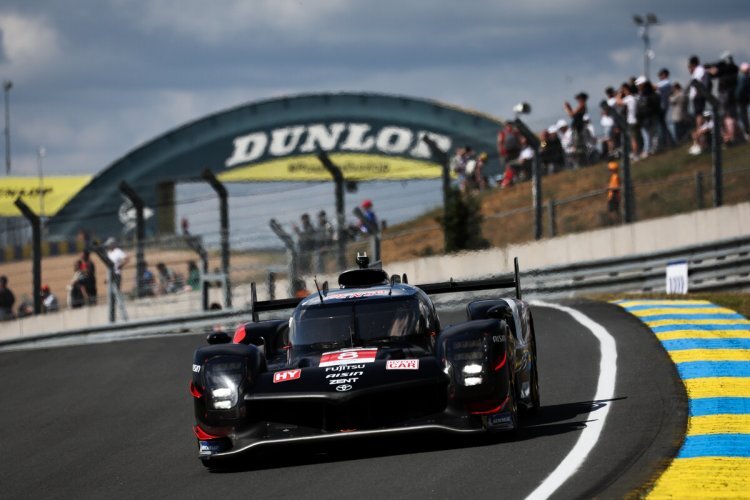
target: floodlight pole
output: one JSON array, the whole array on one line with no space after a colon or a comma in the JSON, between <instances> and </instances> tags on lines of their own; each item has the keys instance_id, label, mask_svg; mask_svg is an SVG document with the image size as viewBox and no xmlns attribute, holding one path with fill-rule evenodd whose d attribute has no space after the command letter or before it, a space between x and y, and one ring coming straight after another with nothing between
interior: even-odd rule
<instances>
[{"instance_id":1,"label":"floodlight pole","mask_svg":"<svg viewBox=\"0 0 750 500\"><path fill-rule=\"evenodd\" d=\"M10 122L9 99L9 94L13 85L11 80L5 80L3 84L5 109L5 147L6 175L10 175L11 166L10 135Z\"/></svg>"},{"instance_id":2,"label":"floodlight pole","mask_svg":"<svg viewBox=\"0 0 750 500\"><path fill-rule=\"evenodd\" d=\"M658 24L658 20L654 14L649 13L643 18L637 15L633 16L634 23L641 28L641 37L644 43L643 66L644 64L644 76L648 79L650 79L649 75L650 71L650 57L651 53L650 42L649 27L653 25Z\"/></svg>"}]
</instances>

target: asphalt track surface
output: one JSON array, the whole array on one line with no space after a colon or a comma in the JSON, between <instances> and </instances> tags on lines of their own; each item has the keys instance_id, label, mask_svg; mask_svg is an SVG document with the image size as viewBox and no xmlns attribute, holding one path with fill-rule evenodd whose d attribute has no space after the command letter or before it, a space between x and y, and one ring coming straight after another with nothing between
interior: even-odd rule
<instances>
[{"instance_id":1,"label":"asphalt track surface","mask_svg":"<svg viewBox=\"0 0 750 500\"><path fill-rule=\"evenodd\" d=\"M592 401L597 385L600 352L595 337L563 311L542 307L533 307L537 336L542 407L538 415L530 419L518 439L433 435L355 440L329 445L291 445L250 455L231 471L210 474L199 462L193 430L193 409L188 388L193 350L203 344L203 336L173 336L90 345L0 353L1 409L0 414L0 495L4 498L237 498L524 498L535 489L570 452L587 423L597 419L597 410L610 404L602 436L580 469L555 492L554 498L621 498L653 480L678 450L684 435L687 409L685 392L674 367L650 331L642 323L618 307L604 303L578 302L569 304L605 327L617 341L616 397L608 401ZM459 321L456 314L442 313L443 323Z\"/></svg>"}]
</instances>

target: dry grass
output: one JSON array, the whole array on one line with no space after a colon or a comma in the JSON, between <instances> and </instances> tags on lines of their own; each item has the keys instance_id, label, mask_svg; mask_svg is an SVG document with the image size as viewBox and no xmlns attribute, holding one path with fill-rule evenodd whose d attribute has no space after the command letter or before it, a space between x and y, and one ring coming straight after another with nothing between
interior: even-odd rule
<instances>
[{"instance_id":1,"label":"dry grass","mask_svg":"<svg viewBox=\"0 0 750 500\"><path fill-rule=\"evenodd\" d=\"M696 174L701 173L703 180L702 207L709 207L712 203L711 155L703 155L696 157L687 155L687 145L632 164L633 178L637 221L700 209L696 193ZM545 203L552 199L556 200L556 235L586 231L617 223L606 210L606 193L599 194L575 201L570 200L605 188L610 175L603 162L592 166L544 176L542 182ZM480 194L484 218L483 235L494 247L523 242L533 238L534 220L530 182L524 182L505 190L494 190ZM438 208L412 221L391 227L383 234L382 253L385 262L444 252L443 232L438 222L441 212ZM750 144L723 150L724 180L724 204L732 204L750 200ZM546 206L543 218L543 234L548 237L550 230ZM730 170L744 170L733 174Z\"/></svg>"}]
</instances>

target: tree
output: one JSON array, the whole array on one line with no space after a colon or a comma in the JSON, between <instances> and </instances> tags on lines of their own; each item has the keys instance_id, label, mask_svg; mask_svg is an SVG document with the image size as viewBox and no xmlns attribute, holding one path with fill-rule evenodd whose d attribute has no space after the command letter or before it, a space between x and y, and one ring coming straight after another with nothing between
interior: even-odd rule
<instances>
[{"instance_id":1,"label":"tree","mask_svg":"<svg viewBox=\"0 0 750 500\"><path fill-rule=\"evenodd\" d=\"M453 188L447 201L444 214L439 221L443 228L445 235L445 253L451 253L463 250L475 250L489 247L489 243L482 235L481 225L483 218L481 211L481 204L478 198L468 194L463 194Z\"/></svg>"}]
</instances>

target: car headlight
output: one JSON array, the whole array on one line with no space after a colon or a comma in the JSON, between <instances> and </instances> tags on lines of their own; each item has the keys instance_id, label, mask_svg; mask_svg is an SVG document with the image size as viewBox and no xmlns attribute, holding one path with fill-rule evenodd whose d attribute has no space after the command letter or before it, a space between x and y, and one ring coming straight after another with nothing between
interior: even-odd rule
<instances>
[{"instance_id":1,"label":"car headlight","mask_svg":"<svg viewBox=\"0 0 750 500\"><path fill-rule=\"evenodd\" d=\"M240 360L218 360L207 363L205 371L207 391L209 396L208 401L210 407L217 410L227 410L233 408L237 403L239 399L239 389L245 377L246 371L244 362Z\"/></svg>"},{"instance_id":2,"label":"car headlight","mask_svg":"<svg viewBox=\"0 0 750 500\"><path fill-rule=\"evenodd\" d=\"M485 337L474 339L454 340L448 342L448 357L456 370L456 382L467 387L472 386L481 385L484 381L483 374L485 370L483 364L486 357L487 345Z\"/></svg>"}]
</instances>

